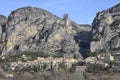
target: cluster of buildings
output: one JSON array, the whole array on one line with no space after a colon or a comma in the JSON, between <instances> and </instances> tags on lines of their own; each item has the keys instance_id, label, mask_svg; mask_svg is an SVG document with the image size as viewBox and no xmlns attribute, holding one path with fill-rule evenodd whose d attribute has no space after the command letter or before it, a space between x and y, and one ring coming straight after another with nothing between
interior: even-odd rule
<instances>
[{"instance_id":1,"label":"cluster of buildings","mask_svg":"<svg viewBox=\"0 0 120 80\"><path fill-rule=\"evenodd\" d=\"M114 56L113 56L109 53L105 53L107 54L100 54L96 56L92 57L89 57L85 59L85 63L88 64L94 64L98 66L96 67L99 67L103 69L109 67L110 65L114 60Z\"/></svg>"},{"instance_id":2,"label":"cluster of buildings","mask_svg":"<svg viewBox=\"0 0 120 80\"><path fill-rule=\"evenodd\" d=\"M91 57L87 57L85 60L81 61L72 57L68 56L61 57L57 58L56 56L56 58L52 57L51 56L46 58L42 57L37 57L37 59L33 60L27 60L28 57L24 55L21 57L24 59L26 59L26 61L23 61L19 60L14 62L10 62L8 67L7 68L8 70L13 71L20 71L28 68L32 68L33 69L35 67L39 68L39 70L61 70L61 68L64 68L69 69L73 67L75 67L75 68L78 72L79 70L83 71L81 70L85 71L87 69L87 65L95 65L101 69L104 69L109 67L112 66L113 68L117 66L111 65L112 62L118 63L116 62L120 62L120 61L116 60L118 61L115 60L118 59L120 60L120 57L118 55L116 56L110 53L105 53L107 54L98 54L97 56Z\"/></svg>"},{"instance_id":3,"label":"cluster of buildings","mask_svg":"<svg viewBox=\"0 0 120 80\"><path fill-rule=\"evenodd\" d=\"M65 68L69 69L73 66L72 65L78 62L76 59L72 58L64 58L66 57L62 58L63 57L58 58L48 57L49 58L38 57L36 60L23 62L21 61L14 62L10 62L9 66L9 70L16 71L20 71L25 68L29 68L36 67L36 66L41 70L58 70L63 67L67 67ZM25 59L25 56L24 57Z\"/></svg>"}]
</instances>

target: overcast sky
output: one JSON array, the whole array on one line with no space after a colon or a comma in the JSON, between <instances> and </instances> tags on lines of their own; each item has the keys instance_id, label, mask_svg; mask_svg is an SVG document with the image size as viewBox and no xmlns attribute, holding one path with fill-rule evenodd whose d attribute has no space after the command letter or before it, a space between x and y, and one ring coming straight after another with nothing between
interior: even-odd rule
<instances>
[{"instance_id":1,"label":"overcast sky","mask_svg":"<svg viewBox=\"0 0 120 80\"><path fill-rule=\"evenodd\" d=\"M18 8L27 6L38 7L45 9L56 15L60 17L63 17L64 13L68 13L69 16L71 20L72 20L80 24L91 24L93 19L98 11L100 11L106 9L115 5L119 3L120 1L120 0L1 0L0 3L0 14L2 14L6 16L8 16L11 12L12 11L17 9Z\"/></svg>"}]
</instances>

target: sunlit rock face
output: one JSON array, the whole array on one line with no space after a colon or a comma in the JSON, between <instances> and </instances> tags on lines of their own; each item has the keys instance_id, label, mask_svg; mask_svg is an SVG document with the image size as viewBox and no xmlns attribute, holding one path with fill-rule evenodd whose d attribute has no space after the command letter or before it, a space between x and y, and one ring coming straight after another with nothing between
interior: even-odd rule
<instances>
[{"instance_id":1,"label":"sunlit rock face","mask_svg":"<svg viewBox=\"0 0 120 80\"><path fill-rule=\"evenodd\" d=\"M98 12L92 24L91 39L91 43L90 48L91 52L107 51L112 50L119 50L120 48L120 4L118 4L113 7L106 10L104 10L100 12Z\"/></svg>"},{"instance_id":2,"label":"sunlit rock face","mask_svg":"<svg viewBox=\"0 0 120 80\"><path fill-rule=\"evenodd\" d=\"M79 25L76 23L70 20L67 14L65 14L63 18L60 18L47 11L43 9L32 7L22 7L24 8L20 8L12 12L8 17L7 21L4 22L7 22L5 27L7 27L5 33L5 40L1 39L4 42L6 39L5 45L1 52L3 54L1 55L12 54L18 54L26 51L29 52L42 52L50 55L59 54L70 54L77 55L77 57L82 58L80 52L80 42L84 41L86 42L88 38L89 37L85 37L81 38L83 35L83 34L87 35L85 34L87 33L82 33L82 35L78 35L82 32L86 31L90 32L90 28L87 27L91 27L88 25L85 29L84 25ZM3 33L2 35L4 35ZM87 34L88 36L88 33Z\"/></svg>"}]
</instances>

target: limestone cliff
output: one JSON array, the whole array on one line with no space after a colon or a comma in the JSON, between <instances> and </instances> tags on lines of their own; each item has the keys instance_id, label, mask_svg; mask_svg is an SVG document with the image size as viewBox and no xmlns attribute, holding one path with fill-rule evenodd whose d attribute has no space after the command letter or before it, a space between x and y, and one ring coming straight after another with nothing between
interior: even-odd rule
<instances>
[{"instance_id":1,"label":"limestone cliff","mask_svg":"<svg viewBox=\"0 0 120 80\"><path fill-rule=\"evenodd\" d=\"M6 32L6 26L7 18L5 16L1 15L0 16L0 53L1 53L5 45Z\"/></svg>"},{"instance_id":2,"label":"limestone cliff","mask_svg":"<svg viewBox=\"0 0 120 80\"><path fill-rule=\"evenodd\" d=\"M86 37L82 38L83 35L80 36L79 34L83 32L83 34L85 34L84 32L86 31L90 32L90 26L86 26L86 28L83 28L83 25L79 25L76 23L70 20L67 14L65 14L63 18L60 18L45 10L40 8L30 7L22 7L24 8L20 8L12 12L8 17L7 22L5 27L7 27L5 33L5 41L6 39L5 45L1 52L3 54L1 55L14 54L18 54L24 52L37 52L41 53L41 52L49 55L62 54L71 54L74 56L78 55L76 56L80 58L81 58L80 51L80 50L82 47L80 49L80 42L84 41L84 42L88 41ZM87 35L89 34L88 32Z\"/></svg>"},{"instance_id":3,"label":"limestone cliff","mask_svg":"<svg viewBox=\"0 0 120 80\"><path fill-rule=\"evenodd\" d=\"M115 5L115 6L97 13L97 15L94 20L92 24L91 39L91 47L90 45L91 52L96 52L103 51L101 52L105 51L118 50L120 49L120 4L119 4Z\"/></svg>"}]
</instances>

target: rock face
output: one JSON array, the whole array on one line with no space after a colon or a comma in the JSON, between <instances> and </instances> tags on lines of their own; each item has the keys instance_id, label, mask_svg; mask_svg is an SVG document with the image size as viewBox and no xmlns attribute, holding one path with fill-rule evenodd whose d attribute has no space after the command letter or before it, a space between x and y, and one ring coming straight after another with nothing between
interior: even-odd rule
<instances>
[{"instance_id":1,"label":"rock face","mask_svg":"<svg viewBox=\"0 0 120 80\"><path fill-rule=\"evenodd\" d=\"M0 54L2 52L3 48L5 45L6 32L6 26L7 18L5 16L1 15L0 16Z\"/></svg>"},{"instance_id":2,"label":"rock face","mask_svg":"<svg viewBox=\"0 0 120 80\"><path fill-rule=\"evenodd\" d=\"M95 18L92 24L91 38L91 42L90 47L91 52L107 51L114 50L119 50L120 48L120 4L117 4L117 5L113 7L106 10L104 10L100 12L98 12L96 17Z\"/></svg>"},{"instance_id":3,"label":"rock face","mask_svg":"<svg viewBox=\"0 0 120 80\"><path fill-rule=\"evenodd\" d=\"M83 24L81 28L78 28L81 26L70 20L67 14L64 15L63 19L60 18L45 10L39 8L29 7L24 7L14 11L9 15L5 29L2 30L5 32L5 36L2 37L6 38L1 40L4 42L6 39L5 45L5 46L1 51L2 55L11 54L18 54L26 51L27 52L42 52L46 54L52 55L59 54L70 54L77 55L77 57L81 58L80 51L81 47L80 49L79 43L83 41L87 42L87 38L84 38L86 37L80 39L79 37L83 36L84 35L79 36L80 32L89 31L90 31L90 29L86 27L87 28L82 28L83 26ZM2 20L6 22L6 17L5 20ZM6 28L7 26L7 30Z\"/></svg>"}]
</instances>

